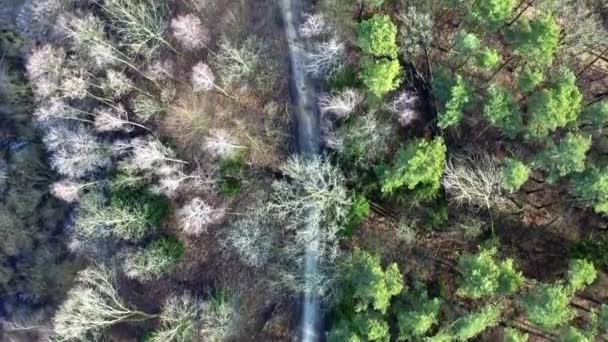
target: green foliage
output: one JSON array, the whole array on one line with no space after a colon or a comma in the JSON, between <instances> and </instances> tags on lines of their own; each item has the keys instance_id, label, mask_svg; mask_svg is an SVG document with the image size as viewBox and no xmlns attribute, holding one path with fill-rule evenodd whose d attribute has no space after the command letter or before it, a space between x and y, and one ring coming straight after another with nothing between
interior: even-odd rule
<instances>
[{"instance_id":1,"label":"green foliage","mask_svg":"<svg viewBox=\"0 0 608 342\"><path fill-rule=\"evenodd\" d=\"M346 223L344 229L344 234L349 237L352 233L365 219L369 214L369 210L370 206L369 202L365 196L356 193L353 197L351 209L346 219Z\"/></svg>"},{"instance_id":2,"label":"green foliage","mask_svg":"<svg viewBox=\"0 0 608 342\"><path fill-rule=\"evenodd\" d=\"M561 284L550 285L546 284L542 284L531 293L524 297L523 303L523 307L530 321L543 327L549 329L555 328L571 320L574 316L573 309L569 308L571 291Z\"/></svg>"},{"instance_id":3,"label":"green foliage","mask_svg":"<svg viewBox=\"0 0 608 342\"><path fill-rule=\"evenodd\" d=\"M524 58L528 64L543 66L548 66L552 64L554 54L556 53L559 45L559 38L560 28L553 16L545 15L530 20L526 19L522 19L517 22L513 29L508 32L509 39L513 45L515 54Z\"/></svg>"},{"instance_id":4,"label":"green foliage","mask_svg":"<svg viewBox=\"0 0 608 342\"><path fill-rule=\"evenodd\" d=\"M608 305L606 304L602 304L600 308L599 317L599 325L600 331L604 333L604 334L608 333Z\"/></svg>"},{"instance_id":5,"label":"green foliage","mask_svg":"<svg viewBox=\"0 0 608 342\"><path fill-rule=\"evenodd\" d=\"M382 6L384 2L384 0L366 0L365 3L366 4L371 8L378 8Z\"/></svg>"},{"instance_id":6,"label":"green foliage","mask_svg":"<svg viewBox=\"0 0 608 342\"><path fill-rule=\"evenodd\" d=\"M470 91L464 80L460 75L456 75L456 79L454 84L451 89L449 98L445 104L445 109L439 113L438 124L439 127L444 129L457 124L463 119L463 110L470 100Z\"/></svg>"},{"instance_id":7,"label":"green foliage","mask_svg":"<svg viewBox=\"0 0 608 342\"><path fill-rule=\"evenodd\" d=\"M397 46L396 44L397 28L388 15L382 15L376 14L371 19L363 21L357 26L358 46L366 53L376 57L382 57L397 58Z\"/></svg>"},{"instance_id":8,"label":"green foliage","mask_svg":"<svg viewBox=\"0 0 608 342\"><path fill-rule=\"evenodd\" d=\"M224 194L230 197L235 196L239 194L241 189L242 159L240 155L237 155L232 157L222 159L220 162L220 176L221 178L220 191Z\"/></svg>"},{"instance_id":9,"label":"green foliage","mask_svg":"<svg viewBox=\"0 0 608 342\"><path fill-rule=\"evenodd\" d=\"M519 190L523 184L525 184L529 177L530 173L530 168L522 162L516 159L509 158L505 160L502 169L503 187L511 192L515 192Z\"/></svg>"},{"instance_id":10,"label":"green foliage","mask_svg":"<svg viewBox=\"0 0 608 342\"><path fill-rule=\"evenodd\" d=\"M528 123L528 131L531 137L539 138L545 136L559 128L566 126L567 124L576 120L581 107L582 100L582 96L576 84L576 77L570 70L563 70L552 88L546 89L534 94L529 100L528 105L528 110L531 117Z\"/></svg>"},{"instance_id":11,"label":"green foliage","mask_svg":"<svg viewBox=\"0 0 608 342\"><path fill-rule=\"evenodd\" d=\"M467 341L473 338L485 330L498 324L498 320L500 315L500 307L496 305L490 304L481 309L480 311L467 314L453 323L449 330L454 331L450 334L458 341Z\"/></svg>"},{"instance_id":12,"label":"green foliage","mask_svg":"<svg viewBox=\"0 0 608 342\"><path fill-rule=\"evenodd\" d=\"M484 70L491 70L497 67L500 63L501 57L498 51L494 49L485 47L481 52L476 55L476 66Z\"/></svg>"},{"instance_id":13,"label":"green foliage","mask_svg":"<svg viewBox=\"0 0 608 342\"><path fill-rule=\"evenodd\" d=\"M172 270L181 260L184 254L184 247L182 242L171 236L159 238L151 243L143 249L127 255L124 263L125 273L129 277L143 281L158 279Z\"/></svg>"},{"instance_id":14,"label":"green foliage","mask_svg":"<svg viewBox=\"0 0 608 342\"><path fill-rule=\"evenodd\" d=\"M568 327L565 331L559 334L558 342L591 342L594 340L576 328L572 327Z\"/></svg>"},{"instance_id":15,"label":"green foliage","mask_svg":"<svg viewBox=\"0 0 608 342\"><path fill-rule=\"evenodd\" d=\"M423 139L417 139L400 148L397 153L394 163L391 168L386 171L382 179L382 193L387 194L391 194L400 188L405 187L410 190L415 190L415 197L419 200L428 200L434 198L440 187L440 183L445 164L446 147L442 137L437 137L430 141Z\"/></svg>"},{"instance_id":16,"label":"green foliage","mask_svg":"<svg viewBox=\"0 0 608 342\"><path fill-rule=\"evenodd\" d=\"M608 238L601 236L592 236L592 237L579 242L575 245L570 253L571 258L585 259L593 261L596 265L600 265L604 267L608 267Z\"/></svg>"},{"instance_id":17,"label":"green foliage","mask_svg":"<svg viewBox=\"0 0 608 342\"><path fill-rule=\"evenodd\" d=\"M585 205L593 207L594 211L601 214L608 214L608 168L604 167L600 168L593 166L591 166L583 172L574 175L571 179L572 186L571 188L578 200L580 200Z\"/></svg>"},{"instance_id":18,"label":"green foliage","mask_svg":"<svg viewBox=\"0 0 608 342\"><path fill-rule=\"evenodd\" d=\"M119 185L121 176L116 176L117 178L111 180L111 184L112 192L109 206L107 207L109 217L116 216L124 219L116 221L112 228L114 233L122 239L134 241L141 240L148 232L151 227L157 227L168 213L169 207L169 203L167 198L163 196L151 193L143 182L132 186L125 186Z\"/></svg>"},{"instance_id":19,"label":"green foliage","mask_svg":"<svg viewBox=\"0 0 608 342\"><path fill-rule=\"evenodd\" d=\"M529 334L521 332L516 329L512 328L506 328L504 332L504 337L503 342L527 342L529 338Z\"/></svg>"},{"instance_id":20,"label":"green foliage","mask_svg":"<svg viewBox=\"0 0 608 342\"><path fill-rule=\"evenodd\" d=\"M568 283L572 291L575 292L582 290L586 286L592 284L595 279L596 279L597 273L594 266L592 262L582 259L575 259L570 261L568 273Z\"/></svg>"},{"instance_id":21,"label":"green foliage","mask_svg":"<svg viewBox=\"0 0 608 342\"><path fill-rule=\"evenodd\" d=\"M524 93L529 93L537 87L543 82L545 77L541 69L536 68L524 67L517 75L517 85L520 91Z\"/></svg>"},{"instance_id":22,"label":"green foliage","mask_svg":"<svg viewBox=\"0 0 608 342\"><path fill-rule=\"evenodd\" d=\"M388 342L390 339L389 326L381 314L371 311L364 311L353 315L352 319L342 319L338 321L330 331L328 338L328 342L352 342L375 341L384 341Z\"/></svg>"},{"instance_id":23,"label":"green foliage","mask_svg":"<svg viewBox=\"0 0 608 342\"><path fill-rule=\"evenodd\" d=\"M493 84L488 90L487 101L484 106L483 113L485 117L493 126L498 128L509 137L514 138L523 128L521 112L512 97L509 91Z\"/></svg>"},{"instance_id":24,"label":"green foliage","mask_svg":"<svg viewBox=\"0 0 608 342\"><path fill-rule=\"evenodd\" d=\"M340 302L350 308L355 312L361 312L372 309L385 314L390 304L391 298L399 294L403 288L403 279L396 264L394 263L383 269L378 256L374 256L360 249L356 249L348 261L346 261L342 267L341 273Z\"/></svg>"},{"instance_id":25,"label":"green foliage","mask_svg":"<svg viewBox=\"0 0 608 342\"><path fill-rule=\"evenodd\" d=\"M367 60L363 63L362 68L359 74L359 77L370 93L371 93L377 97L381 97L390 91L397 89L397 88L401 82L400 77L401 71L401 67L398 60L389 60L385 58L377 60Z\"/></svg>"},{"instance_id":26,"label":"green foliage","mask_svg":"<svg viewBox=\"0 0 608 342\"><path fill-rule=\"evenodd\" d=\"M591 125L591 128L599 130L608 122L608 101L601 101L593 104L587 107L581 114L581 121L585 124Z\"/></svg>"},{"instance_id":27,"label":"green foliage","mask_svg":"<svg viewBox=\"0 0 608 342\"><path fill-rule=\"evenodd\" d=\"M513 260L508 258L500 262L496 258L496 248L482 250L477 254L462 256L459 260L459 268L463 274L463 276L460 282L457 294L461 296L476 299L498 293L504 295L514 293L520 287L523 282L523 275L519 272L515 271L513 267Z\"/></svg>"},{"instance_id":28,"label":"green foliage","mask_svg":"<svg viewBox=\"0 0 608 342\"><path fill-rule=\"evenodd\" d=\"M561 139L557 145L552 144L536 156L533 165L542 169L548 172L547 180L552 183L559 178L567 175L573 172L581 172L585 170L585 164L586 154L591 146L591 137L584 136L580 134L572 133L567 133L565 137Z\"/></svg>"},{"instance_id":29,"label":"green foliage","mask_svg":"<svg viewBox=\"0 0 608 342\"><path fill-rule=\"evenodd\" d=\"M429 332L433 325L438 323L440 308L443 301L439 298L429 298L428 294L425 288L421 286L417 286L413 291L404 295L399 304L394 309L397 318L399 330L399 335L398 340L401 341L413 340L422 337Z\"/></svg>"},{"instance_id":30,"label":"green foliage","mask_svg":"<svg viewBox=\"0 0 608 342\"><path fill-rule=\"evenodd\" d=\"M471 33L462 30L457 33L455 38L454 45L454 51L463 57L467 57L471 56L475 54L479 51L481 44L480 40L475 34Z\"/></svg>"},{"instance_id":31,"label":"green foliage","mask_svg":"<svg viewBox=\"0 0 608 342\"><path fill-rule=\"evenodd\" d=\"M481 1L474 1L472 6L467 8L467 19L473 23L481 26L489 31L495 31L504 25L511 15L513 8L513 0L483 0Z\"/></svg>"}]
</instances>

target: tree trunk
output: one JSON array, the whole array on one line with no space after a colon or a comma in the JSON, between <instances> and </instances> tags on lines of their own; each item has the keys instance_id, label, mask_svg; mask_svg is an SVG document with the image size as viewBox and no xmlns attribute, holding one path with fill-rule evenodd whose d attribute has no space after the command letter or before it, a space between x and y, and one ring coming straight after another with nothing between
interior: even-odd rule
<instances>
[{"instance_id":1,"label":"tree trunk","mask_svg":"<svg viewBox=\"0 0 608 342\"><path fill-rule=\"evenodd\" d=\"M594 59L589 63L580 71L578 72L576 76L577 78L585 72L591 67L599 60L601 59L604 54L608 53L608 47L602 51L599 55L596 55ZM593 52L590 53L593 54Z\"/></svg>"}]
</instances>

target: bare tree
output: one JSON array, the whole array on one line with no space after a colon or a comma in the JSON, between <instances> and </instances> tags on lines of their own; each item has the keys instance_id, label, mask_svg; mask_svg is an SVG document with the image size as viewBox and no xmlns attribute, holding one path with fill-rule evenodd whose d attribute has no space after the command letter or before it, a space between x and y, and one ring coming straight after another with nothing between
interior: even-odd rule
<instances>
[{"instance_id":1,"label":"bare tree","mask_svg":"<svg viewBox=\"0 0 608 342\"><path fill-rule=\"evenodd\" d=\"M476 207L492 208L505 203L501 189L503 180L501 168L495 158L485 153L472 153L468 152L463 154L453 154L447 161L442 182L448 195L449 201L459 205L467 204Z\"/></svg>"},{"instance_id":2,"label":"bare tree","mask_svg":"<svg viewBox=\"0 0 608 342\"><path fill-rule=\"evenodd\" d=\"M315 44L312 48L306 55L306 60L304 66L306 72L316 77L321 77L325 79L330 78L343 67L345 58L345 47L343 43L336 38L332 38L326 41Z\"/></svg>"},{"instance_id":3,"label":"bare tree","mask_svg":"<svg viewBox=\"0 0 608 342\"><path fill-rule=\"evenodd\" d=\"M272 219L271 213L268 212L263 203L257 203L257 205L253 206L241 217L232 223L226 234L225 244L227 249L235 252L244 263L252 267L260 267L264 266L271 255L272 249L275 243L275 235L274 231L275 225Z\"/></svg>"},{"instance_id":4,"label":"bare tree","mask_svg":"<svg viewBox=\"0 0 608 342\"><path fill-rule=\"evenodd\" d=\"M181 45L188 50L193 51L208 45L210 40L209 30L203 26L201 20L193 14L189 14L185 15L182 15L172 19L170 26L174 36Z\"/></svg>"},{"instance_id":5,"label":"bare tree","mask_svg":"<svg viewBox=\"0 0 608 342\"><path fill-rule=\"evenodd\" d=\"M206 152L213 157L218 159L225 158L229 158L237 155L240 151L246 147L240 145L234 144L234 138L232 138L226 130L220 129L216 129L211 131L209 136L204 139L203 147Z\"/></svg>"},{"instance_id":6,"label":"bare tree","mask_svg":"<svg viewBox=\"0 0 608 342\"><path fill-rule=\"evenodd\" d=\"M221 92L223 95L229 96L227 92L222 88L218 86L215 82L215 76L209 65L203 62L199 62L193 67L192 71L191 80L194 92L201 92L208 91L214 88Z\"/></svg>"},{"instance_id":7,"label":"bare tree","mask_svg":"<svg viewBox=\"0 0 608 342\"><path fill-rule=\"evenodd\" d=\"M307 38L315 38L329 33L332 31L325 19L321 14L308 14L304 17L306 18L303 24L299 28L299 32L302 37Z\"/></svg>"},{"instance_id":8,"label":"bare tree","mask_svg":"<svg viewBox=\"0 0 608 342\"><path fill-rule=\"evenodd\" d=\"M357 91L353 89L347 89L335 95L329 95L325 94L320 97L319 104L321 115L333 114L339 119L347 118L363 100L363 96Z\"/></svg>"},{"instance_id":9,"label":"bare tree","mask_svg":"<svg viewBox=\"0 0 608 342\"><path fill-rule=\"evenodd\" d=\"M197 236L207 232L207 228L211 225L218 223L225 217L225 208L214 208L207 204L202 199L197 197L191 200L179 210L177 214L182 231L187 234Z\"/></svg>"},{"instance_id":10,"label":"bare tree","mask_svg":"<svg viewBox=\"0 0 608 342\"><path fill-rule=\"evenodd\" d=\"M198 340L202 337L199 334L202 313L205 303L187 292L179 296L170 296L165 302L159 317L160 321L160 328L150 335L148 342L181 342Z\"/></svg>"},{"instance_id":11,"label":"bare tree","mask_svg":"<svg viewBox=\"0 0 608 342\"><path fill-rule=\"evenodd\" d=\"M37 48L33 49L27 61L26 65L27 75L30 80L34 94L38 100L47 98L54 94L59 88L61 83L61 79L63 75L63 66L65 59L65 51L61 48L57 48L48 44Z\"/></svg>"},{"instance_id":12,"label":"bare tree","mask_svg":"<svg viewBox=\"0 0 608 342\"><path fill-rule=\"evenodd\" d=\"M174 152L169 148L163 145L160 141L153 139L144 140L142 139L137 139L132 142L132 157L127 161L130 166L143 171L149 171L154 173L158 173L159 169L163 166L169 163L170 164L176 163L181 164L186 164L186 162L175 158Z\"/></svg>"},{"instance_id":13,"label":"bare tree","mask_svg":"<svg viewBox=\"0 0 608 342\"><path fill-rule=\"evenodd\" d=\"M92 335L98 335L107 328L116 324L127 321L141 321L156 317L143 312L133 309L124 303L116 288L114 271L101 265L89 267L78 273L76 280L77 285L68 292L67 298L59 308L53 319L53 332L58 341L82 340Z\"/></svg>"},{"instance_id":14,"label":"bare tree","mask_svg":"<svg viewBox=\"0 0 608 342\"><path fill-rule=\"evenodd\" d=\"M391 113L397 116L398 122L404 127L409 126L414 120L418 119L420 115L419 106L420 102L420 98L412 92L408 91L403 91L398 94L394 99L385 105L385 108Z\"/></svg>"},{"instance_id":15,"label":"bare tree","mask_svg":"<svg viewBox=\"0 0 608 342\"><path fill-rule=\"evenodd\" d=\"M92 134L89 130L79 125L73 126L71 129L64 125L53 125L48 128L43 140L47 149L51 152L50 164L53 169L69 178L81 178L99 169L110 166L110 148L105 144L98 141L97 137Z\"/></svg>"},{"instance_id":16,"label":"bare tree","mask_svg":"<svg viewBox=\"0 0 608 342\"><path fill-rule=\"evenodd\" d=\"M96 184L97 182L84 183L80 183L71 181L62 181L56 182L51 185L50 191L52 195L66 202L70 203L77 202L80 198L80 191L85 188L92 185Z\"/></svg>"}]
</instances>

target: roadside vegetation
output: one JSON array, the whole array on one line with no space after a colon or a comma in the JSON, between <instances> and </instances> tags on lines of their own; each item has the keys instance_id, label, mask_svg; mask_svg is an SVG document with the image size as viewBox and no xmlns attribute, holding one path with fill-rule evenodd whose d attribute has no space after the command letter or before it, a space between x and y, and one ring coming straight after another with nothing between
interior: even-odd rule
<instances>
[{"instance_id":1,"label":"roadside vegetation","mask_svg":"<svg viewBox=\"0 0 608 342\"><path fill-rule=\"evenodd\" d=\"M602 341L608 339L608 176L606 126L608 122L608 7L602 0L463 0L459 1L329 0L305 2L295 21L305 54L303 67L317 91L321 154L307 158L296 155L289 82L289 50L277 1L125 0L44 0L0 4L0 144L0 339L8 341L290 341L299 338L301 297L309 291L320 297L327 341ZM303 272L305 251L312 241L318 242L319 272L313 278Z\"/></svg>"}]
</instances>

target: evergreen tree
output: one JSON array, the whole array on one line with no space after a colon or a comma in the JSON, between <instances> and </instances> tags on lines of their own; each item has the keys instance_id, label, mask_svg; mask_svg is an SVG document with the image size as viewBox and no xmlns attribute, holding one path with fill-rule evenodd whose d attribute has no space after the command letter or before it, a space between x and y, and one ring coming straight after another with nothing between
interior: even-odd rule
<instances>
[{"instance_id":1,"label":"evergreen tree","mask_svg":"<svg viewBox=\"0 0 608 342\"><path fill-rule=\"evenodd\" d=\"M471 97L470 92L463 78L457 74L455 82L450 91L450 96L445 104L445 108L439 113L438 126L444 129L457 124L462 120L464 107L469 103Z\"/></svg>"},{"instance_id":2,"label":"evergreen tree","mask_svg":"<svg viewBox=\"0 0 608 342\"><path fill-rule=\"evenodd\" d=\"M360 23L357 28L358 44L364 53L377 57L388 57L393 59L397 57L397 46L396 42L397 32L397 28L388 15L382 15L376 14L371 18Z\"/></svg>"},{"instance_id":3,"label":"evergreen tree","mask_svg":"<svg viewBox=\"0 0 608 342\"><path fill-rule=\"evenodd\" d=\"M537 155L534 161L534 166L542 169L548 172L547 180L552 183L559 178L567 175L573 172L584 172L586 155L591 146L591 137L587 137L580 134L572 133L567 133L565 137L557 144L552 144Z\"/></svg>"},{"instance_id":4,"label":"evergreen tree","mask_svg":"<svg viewBox=\"0 0 608 342\"><path fill-rule=\"evenodd\" d=\"M397 89L401 81L399 77L401 73L401 68L399 62L396 60L383 59L376 60L367 60L363 63L362 68L359 74L359 77L370 93L371 93L377 97L381 97L390 91Z\"/></svg>"},{"instance_id":5,"label":"evergreen tree","mask_svg":"<svg viewBox=\"0 0 608 342\"><path fill-rule=\"evenodd\" d=\"M423 139L417 139L400 148L397 153L394 164L384 174L382 178L382 192L385 194L390 194L403 187L406 187L410 190L415 190L415 197L420 200L428 200L433 198L438 192L445 164L446 147L442 137L437 137L430 141Z\"/></svg>"},{"instance_id":6,"label":"evergreen tree","mask_svg":"<svg viewBox=\"0 0 608 342\"><path fill-rule=\"evenodd\" d=\"M513 29L508 32L508 36L513 46L515 54L525 59L527 63L532 65L547 66L551 65L553 60L554 55L557 51L559 44L559 38L560 28L553 16L545 15L530 20L526 19L519 20Z\"/></svg>"},{"instance_id":7,"label":"evergreen tree","mask_svg":"<svg viewBox=\"0 0 608 342\"><path fill-rule=\"evenodd\" d=\"M483 27L485 29L489 31L495 31L504 25L511 15L513 8L514 0L482 0L480 1L474 1L472 6L467 8L467 19L472 22Z\"/></svg>"},{"instance_id":8,"label":"evergreen tree","mask_svg":"<svg viewBox=\"0 0 608 342\"><path fill-rule=\"evenodd\" d=\"M485 47L481 52L476 54L476 66L484 70L491 70L497 67L501 61L501 57L498 51L494 49Z\"/></svg>"},{"instance_id":9,"label":"evergreen tree","mask_svg":"<svg viewBox=\"0 0 608 342\"><path fill-rule=\"evenodd\" d=\"M403 288L403 279L395 262L383 270L379 257L371 255L365 251L357 249L343 266L341 273L342 273L340 302L352 308L354 312L361 312L372 309L385 314L390 304L391 297L398 295Z\"/></svg>"},{"instance_id":10,"label":"evergreen tree","mask_svg":"<svg viewBox=\"0 0 608 342\"><path fill-rule=\"evenodd\" d=\"M529 335L525 333L519 331L513 328L507 328L506 330L505 328L503 342L527 342L529 338Z\"/></svg>"},{"instance_id":11,"label":"evergreen tree","mask_svg":"<svg viewBox=\"0 0 608 342\"><path fill-rule=\"evenodd\" d=\"M595 212L602 214L608 214L608 168L604 167L599 168L599 167L592 166L583 172L574 175L571 180L572 185L572 189L576 197L584 204L593 208Z\"/></svg>"},{"instance_id":12,"label":"evergreen tree","mask_svg":"<svg viewBox=\"0 0 608 342\"><path fill-rule=\"evenodd\" d=\"M482 112L491 125L498 128L509 137L514 138L522 129L522 116L520 111L512 97L508 91L493 84L488 90L488 94L487 101Z\"/></svg>"},{"instance_id":13,"label":"evergreen tree","mask_svg":"<svg viewBox=\"0 0 608 342\"><path fill-rule=\"evenodd\" d=\"M582 290L586 286L592 284L596 277L597 273L594 266L592 262L582 259L575 259L570 261L568 273L568 284L572 292L576 292Z\"/></svg>"},{"instance_id":14,"label":"evergreen tree","mask_svg":"<svg viewBox=\"0 0 608 342\"><path fill-rule=\"evenodd\" d=\"M608 101L601 101L593 104L586 108L581 114L581 121L584 125L588 125L594 129L601 130L608 121Z\"/></svg>"},{"instance_id":15,"label":"evergreen tree","mask_svg":"<svg viewBox=\"0 0 608 342\"><path fill-rule=\"evenodd\" d=\"M398 340L403 341L414 340L423 337L438 321L442 300L438 298L429 298L428 294L425 288L419 285L413 291L404 295L399 304L394 310L396 314L399 328L399 335Z\"/></svg>"},{"instance_id":16,"label":"evergreen tree","mask_svg":"<svg viewBox=\"0 0 608 342\"><path fill-rule=\"evenodd\" d=\"M522 162L516 159L508 158L505 162L502 169L503 187L504 188L511 192L515 192L519 190L523 184L525 184L529 177L530 173L530 169Z\"/></svg>"},{"instance_id":17,"label":"evergreen tree","mask_svg":"<svg viewBox=\"0 0 608 342\"><path fill-rule=\"evenodd\" d=\"M559 128L566 126L567 124L576 120L581 108L582 96L576 85L576 77L570 70L563 70L552 88L545 89L535 94L530 98L528 103L530 118L528 125L528 131L531 137L543 137Z\"/></svg>"},{"instance_id":18,"label":"evergreen tree","mask_svg":"<svg viewBox=\"0 0 608 342\"><path fill-rule=\"evenodd\" d=\"M517 86L519 90L523 93L530 93L544 81L545 77L542 71L538 68L529 67L525 67L517 73Z\"/></svg>"},{"instance_id":19,"label":"evergreen tree","mask_svg":"<svg viewBox=\"0 0 608 342\"><path fill-rule=\"evenodd\" d=\"M546 284L542 284L531 293L524 297L523 303L523 307L530 321L543 327L549 329L555 328L569 321L574 317L574 313L570 306L570 290L561 284L550 285Z\"/></svg>"},{"instance_id":20,"label":"evergreen tree","mask_svg":"<svg viewBox=\"0 0 608 342\"><path fill-rule=\"evenodd\" d=\"M481 309L480 311L468 314L454 322L451 328L453 331L452 335L456 341L467 341L475 337L487 329L497 325L500 314L500 307L490 304Z\"/></svg>"},{"instance_id":21,"label":"evergreen tree","mask_svg":"<svg viewBox=\"0 0 608 342\"><path fill-rule=\"evenodd\" d=\"M523 282L523 275L519 272L515 271L513 267L513 260L508 258L500 262L496 261L496 248L482 250L477 254L462 256L459 260L459 268L463 275L458 288L458 295L465 297L476 299L498 293L505 295L513 293L519 288Z\"/></svg>"},{"instance_id":22,"label":"evergreen tree","mask_svg":"<svg viewBox=\"0 0 608 342\"><path fill-rule=\"evenodd\" d=\"M475 34L471 33L461 30L456 35L454 43L454 51L463 59L465 59L476 54L480 50L481 42Z\"/></svg>"},{"instance_id":23,"label":"evergreen tree","mask_svg":"<svg viewBox=\"0 0 608 342\"><path fill-rule=\"evenodd\" d=\"M145 281L157 279L169 272L177 265L184 255L184 248L183 243L173 237L163 237L151 243L144 248L127 255L124 263L125 274L130 277L141 281Z\"/></svg>"},{"instance_id":24,"label":"evergreen tree","mask_svg":"<svg viewBox=\"0 0 608 342\"><path fill-rule=\"evenodd\" d=\"M389 326L382 314L374 311L365 311L354 314L352 318L343 318L338 320L331 329L328 335L328 342L352 342L375 341L386 342L390 341Z\"/></svg>"},{"instance_id":25,"label":"evergreen tree","mask_svg":"<svg viewBox=\"0 0 608 342\"><path fill-rule=\"evenodd\" d=\"M590 342L594 341L594 339L585 334L578 329L574 327L568 327L565 331L559 334L559 338L558 339L559 342Z\"/></svg>"}]
</instances>

